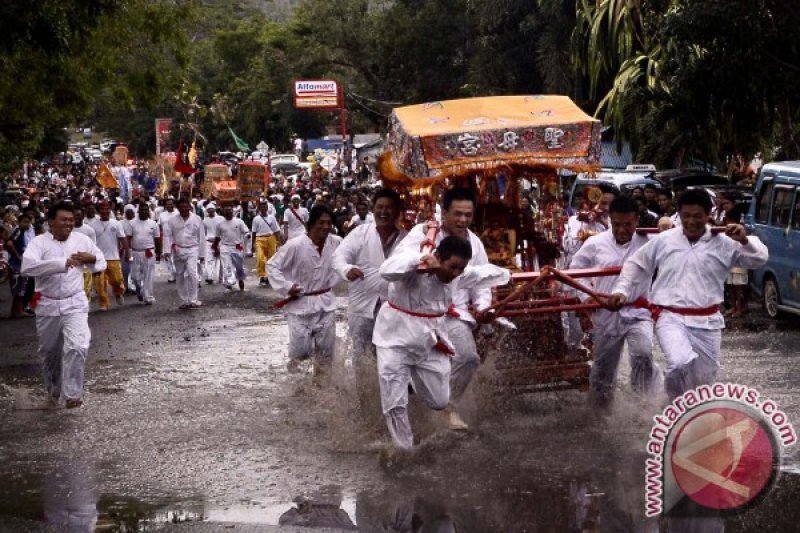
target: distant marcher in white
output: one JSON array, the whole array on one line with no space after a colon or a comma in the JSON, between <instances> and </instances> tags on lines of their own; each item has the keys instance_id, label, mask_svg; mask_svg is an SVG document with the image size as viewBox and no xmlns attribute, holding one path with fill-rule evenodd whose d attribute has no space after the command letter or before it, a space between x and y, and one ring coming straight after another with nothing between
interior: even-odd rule
<instances>
[{"instance_id":1,"label":"distant marcher in white","mask_svg":"<svg viewBox=\"0 0 800 533\"><path fill-rule=\"evenodd\" d=\"M128 244L132 254L131 278L138 300L150 306L155 300L153 293L153 278L156 260L161 258L157 251L160 247L160 233L157 223L150 218L149 205L143 202L138 206L138 218L129 222L126 228Z\"/></svg>"},{"instance_id":2,"label":"distant marcher in white","mask_svg":"<svg viewBox=\"0 0 800 533\"><path fill-rule=\"evenodd\" d=\"M309 220L309 212L306 208L301 206L301 199L299 195L293 195L291 199L291 203L285 211L283 220L284 238L284 242L288 240L306 233L306 224Z\"/></svg>"},{"instance_id":3,"label":"distant marcher in white","mask_svg":"<svg viewBox=\"0 0 800 533\"><path fill-rule=\"evenodd\" d=\"M100 249L84 234L72 231L74 222L73 207L65 203L57 203L51 207L48 213L49 232L35 237L24 252L21 270L22 275L35 278L36 290L42 295L36 309L36 323L39 340L39 354L42 361L44 381L50 404L54 406L63 398L67 408L81 407L83 400L84 366L91 339L91 333L88 324L89 303L84 290L84 268L93 273L105 271L106 262Z\"/></svg>"},{"instance_id":4,"label":"distant marcher in white","mask_svg":"<svg viewBox=\"0 0 800 533\"><path fill-rule=\"evenodd\" d=\"M175 201L171 198L164 199L164 207L157 217L157 221L161 230L162 242L164 242L164 232L166 224L171 218L177 215L175 208ZM169 250L165 248L162 253L168 272L168 283L175 283L176 281L175 267L173 257L169 252Z\"/></svg>"},{"instance_id":5,"label":"distant marcher in white","mask_svg":"<svg viewBox=\"0 0 800 533\"><path fill-rule=\"evenodd\" d=\"M202 219L192 212L191 204L188 198L183 197L178 200L178 214L170 217L163 226L164 256L166 261L173 261L177 283L177 290L181 303L179 309L194 309L203 306L198 297L199 279L198 262L204 262L206 249L205 244L206 236Z\"/></svg>"},{"instance_id":6,"label":"distant marcher in white","mask_svg":"<svg viewBox=\"0 0 800 533\"><path fill-rule=\"evenodd\" d=\"M215 255L220 257L223 269L223 284L227 290L231 290L237 282L240 290L244 291L244 281L246 277L244 266L244 244L250 231L242 219L233 217L233 207L228 205L223 208L224 219L219 222L216 227L216 233L212 247Z\"/></svg>"},{"instance_id":7,"label":"distant marcher in white","mask_svg":"<svg viewBox=\"0 0 800 533\"><path fill-rule=\"evenodd\" d=\"M222 221L222 217L217 215L217 206L215 202L209 202L206 206L206 216L203 220L206 236L206 253L205 280L207 284L212 284L216 281L222 281L217 259L213 252L213 246L216 234L217 225Z\"/></svg>"}]
</instances>

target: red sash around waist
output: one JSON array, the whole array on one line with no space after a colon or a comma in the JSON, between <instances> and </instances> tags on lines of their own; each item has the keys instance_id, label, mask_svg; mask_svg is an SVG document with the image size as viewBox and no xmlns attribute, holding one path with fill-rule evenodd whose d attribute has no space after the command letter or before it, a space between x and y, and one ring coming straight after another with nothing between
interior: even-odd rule
<instances>
[{"instance_id":1,"label":"red sash around waist","mask_svg":"<svg viewBox=\"0 0 800 533\"><path fill-rule=\"evenodd\" d=\"M702 308L691 308L671 306L661 306L652 303L643 298L639 298L632 303L633 307L637 308L648 309L654 321L658 320L662 311L666 310L670 312L684 316L711 316L719 312L719 305L714 305Z\"/></svg>"},{"instance_id":2,"label":"red sash around waist","mask_svg":"<svg viewBox=\"0 0 800 533\"><path fill-rule=\"evenodd\" d=\"M430 318L430 319L443 317L445 315L457 318L460 316L454 306L450 305L446 312L436 313L420 312L407 309L397 305L391 301L387 301L387 304L392 308L400 312L419 318Z\"/></svg>"}]
</instances>

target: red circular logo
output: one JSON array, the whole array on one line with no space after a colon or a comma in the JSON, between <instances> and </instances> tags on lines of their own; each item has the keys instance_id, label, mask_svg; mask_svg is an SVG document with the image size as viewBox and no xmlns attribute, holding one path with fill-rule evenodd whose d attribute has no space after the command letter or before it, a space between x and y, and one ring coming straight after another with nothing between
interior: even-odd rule
<instances>
[{"instance_id":1,"label":"red circular logo","mask_svg":"<svg viewBox=\"0 0 800 533\"><path fill-rule=\"evenodd\" d=\"M720 407L706 410L690 419L680 429L672 445L671 463L675 480L685 495L698 504L713 510L732 510L746 505L762 494L767 487L773 474L778 457L773 441L768 432L758 420L739 409Z\"/></svg>"}]
</instances>

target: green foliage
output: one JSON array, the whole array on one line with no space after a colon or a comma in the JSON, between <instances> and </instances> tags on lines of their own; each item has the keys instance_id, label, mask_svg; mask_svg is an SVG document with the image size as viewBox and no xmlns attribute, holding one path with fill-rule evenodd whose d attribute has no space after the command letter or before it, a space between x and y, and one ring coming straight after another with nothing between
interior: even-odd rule
<instances>
[{"instance_id":1,"label":"green foliage","mask_svg":"<svg viewBox=\"0 0 800 533\"><path fill-rule=\"evenodd\" d=\"M748 156L761 152L783 158L800 156L797 134L792 125L800 118L800 98L794 89L800 81L800 37L794 29L800 20L795 4L784 0L664 0L648 2L644 0L581 0L574 36L576 62L588 80L592 96L598 99L597 114L614 127L619 141L630 138L640 160L668 166L682 166L693 158L722 166L733 154L741 152Z\"/></svg>"},{"instance_id":2,"label":"green foliage","mask_svg":"<svg viewBox=\"0 0 800 533\"><path fill-rule=\"evenodd\" d=\"M21 159L45 149L53 149L55 137L47 133L85 117L102 92L107 91L128 108L158 104L168 89L172 77L163 73L175 69L180 70L187 60L184 53L186 42L179 23L187 18L189 7L178 2L160 4L146 0L42 0L34 3L10 0L0 5L0 66L4 74L0 81L0 164L5 170L18 165Z\"/></svg>"}]
</instances>

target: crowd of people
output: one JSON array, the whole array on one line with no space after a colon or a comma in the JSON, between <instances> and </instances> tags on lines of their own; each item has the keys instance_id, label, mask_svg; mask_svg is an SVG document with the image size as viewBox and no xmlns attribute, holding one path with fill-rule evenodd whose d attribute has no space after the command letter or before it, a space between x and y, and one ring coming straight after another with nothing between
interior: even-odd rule
<instances>
[{"instance_id":1,"label":"crowd of people","mask_svg":"<svg viewBox=\"0 0 800 533\"><path fill-rule=\"evenodd\" d=\"M154 273L159 261L175 286L181 310L198 309L202 284L222 284L227 291L245 290L246 256L254 255L259 286L272 288L282 298L273 305L286 313L289 330L287 370L298 373L304 360L312 360L315 377L326 377L335 357L335 285L347 284L350 355L357 368L357 380L378 380L382 408L393 443L403 450L415 446L407 409L410 388L430 408L444 412L444 425L453 430L469 429L457 408L483 359L475 340L477 330L492 335L492 287L507 284L523 258L498 265L488 238L504 243L502 226L490 225L482 234L472 230L480 199L470 188L453 187L418 217L410 220L398 192L346 176L316 174L291 180L279 175L262 197L231 203L189 194L159 197L137 182L126 196L100 189L86 174L69 169L29 165L14 183L20 191L5 208L4 227L12 270L12 317L35 315L49 404L73 408L83 405L83 368L91 337L87 318L94 292L98 311L109 311L112 296L117 306L127 305L126 297L135 296L142 305L155 304ZM713 204L705 190L689 190L676 199L648 188L625 195L603 184L589 220L582 212L571 214L564 227L563 251L557 265L568 268L623 267L620 275L590 280L595 300L603 306L592 314L594 345L591 387L600 402L609 401L624 344L631 356L631 388L645 396L656 395L662 378L670 398L715 378L719 361L724 283L733 269L754 268L766 261L767 249L757 238L748 237L729 206ZM536 218L535 187L522 194L521 217ZM663 373L652 357L654 331L667 361ZM651 216L662 232L645 236L635 232ZM564 331L590 329L587 320L564 319ZM727 223L722 234L710 228Z\"/></svg>"}]
</instances>

